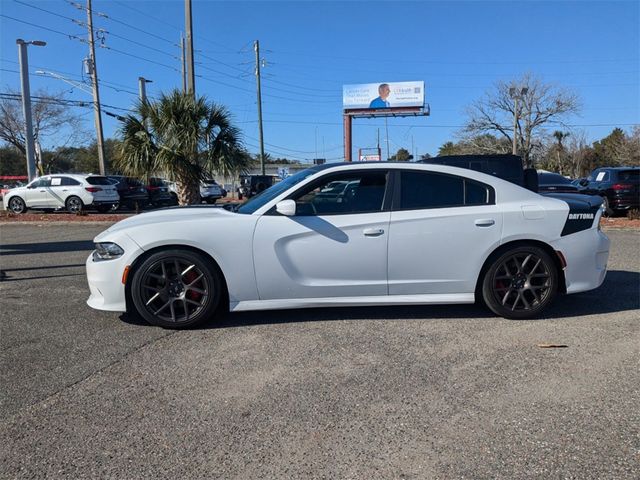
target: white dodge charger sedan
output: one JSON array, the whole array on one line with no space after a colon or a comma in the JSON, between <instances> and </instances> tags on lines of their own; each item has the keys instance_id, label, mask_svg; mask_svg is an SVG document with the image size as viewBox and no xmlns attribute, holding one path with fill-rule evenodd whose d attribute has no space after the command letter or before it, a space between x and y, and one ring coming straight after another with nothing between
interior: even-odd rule
<instances>
[{"instance_id":1,"label":"white dodge charger sedan","mask_svg":"<svg viewBox=\"0 0 640 480\"><path fill-rule=\"evenodd\" d=\"M141 214L117 223L95 238L95 248L86 263L90 295L88 305L100 310L138 312L147 322L169 328L186 327L213 317L224 307L232 311L330 306L483 303L499 316L520 319L538 316L559 293L575 293L597 288L605 278L610 242L600 230L601 198L576 195L558 198L546 197L480 172L440 165L377 162L373 163L327 164L304 170L267 189L238 208L230 210L208 206L177 207Z\"/></svg>"}]
</instances>

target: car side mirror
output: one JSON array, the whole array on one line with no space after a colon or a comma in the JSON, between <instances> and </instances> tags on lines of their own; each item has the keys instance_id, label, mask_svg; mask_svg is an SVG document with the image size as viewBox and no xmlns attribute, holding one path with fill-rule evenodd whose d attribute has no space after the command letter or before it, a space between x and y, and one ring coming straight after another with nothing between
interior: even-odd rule
<instances>
[{"instance_id":1,"label":"car side mirror","mask_svg":"<svg viewBox=\"0 0 640 480\"><path fill-rule=\"evenodd\" d=\"M583 179L579 181L579 184L584 187L588 185L588 183L589 183L587 179Z\"/></svg>"},{"instance_id":2,"label":"car side mirror","mask_svg":"<svg viewBox=\"0 0 640 480\"><path fill-rule=\"evenodd\" d=\"M284 200L277 203L276 207L276 211L282 215L289 216L294 216L296 212L296 204L294 200Z\"/></svg>"},{"instance_id":3,"label":"car side mirror","mask_svg":"<svg viewBox=\"0 0 640 480\"><path fill-rule=\"evenodd\" d=\"M29 189L33 189L37 187L34 185L28 185L27 188Z\"/></svg>"}]
</instances>

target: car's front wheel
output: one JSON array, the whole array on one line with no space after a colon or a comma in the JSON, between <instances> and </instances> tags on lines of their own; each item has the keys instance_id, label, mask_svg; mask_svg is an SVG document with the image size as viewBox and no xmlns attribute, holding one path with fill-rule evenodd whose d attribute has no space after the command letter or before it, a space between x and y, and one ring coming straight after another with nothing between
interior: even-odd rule
<instances>
[{"instance_id":1,"label":"car's front wheel","mask_svg":"<svg viewBox=\"0 0 640 480\"><path fill-rule=\"evenodd\" d=\"M27 210L26 204L22 198L15 196L10 199L8 204L9 210L16 214L21 214L26 212Z\"/></svg>"},{"instance_id":2,"label":"car's front wheel","mask_svg":"<svg viewBox=\"0 0 640 480\"><path fill-rule=\"evenodd\" d=\"M210 260L197 253L185 250L173 249L158 252L146 258L136 270L131 281L131 297L138 313L149 323L167 328L182 328L195 325L212 317L220 301L222 285L220 274Z\"/></svg>"},{"instance_id":3,"label":"car's front wheel","mask_svg":"<svg viewBox=\"0 0 640 480\"><path fill-rule=\"evenodd\" d=\"M558 289L558 273L557 268L553 260L547 252L537 246L522 246L510 250L497 257L485 274L482 286L483 299L486 304L494 313L505 318L514 319L524 319L536 317L553 301Z\"/></svg>"}]
</instances>

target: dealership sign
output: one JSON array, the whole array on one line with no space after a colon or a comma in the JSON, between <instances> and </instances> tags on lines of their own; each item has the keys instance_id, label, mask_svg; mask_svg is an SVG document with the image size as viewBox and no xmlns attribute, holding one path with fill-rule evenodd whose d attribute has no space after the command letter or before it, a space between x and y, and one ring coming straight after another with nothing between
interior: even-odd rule
<instances>
[{"instance_id":1,"label":"dealership sign","mask_svg":"<svg viewBox=\"0 0 640 480\"><path fill-rule=\"evenodd\" d=\"M413 82L396 82L367 84L343 85L343 107L345 110L356 109L361 109L372 110L390 108L413 107L423 108L424 104L424 81L417 81Z\"/></svg>"}]
</instances>

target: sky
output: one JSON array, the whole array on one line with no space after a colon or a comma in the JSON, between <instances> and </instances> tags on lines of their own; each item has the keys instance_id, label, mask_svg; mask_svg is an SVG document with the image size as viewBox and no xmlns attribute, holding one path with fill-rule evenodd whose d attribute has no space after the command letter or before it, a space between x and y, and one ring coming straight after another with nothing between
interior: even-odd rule
<instances>
[{"instance_id":1,"label":"sky","mask_svg":"<svg viewBox=\"0 0 640 480\"><path fill-rule=\"evenodd\" d=\"M375 147L379 131L383 152L388 137L391 153L402 147L420 154L436 154L444 141L455 140L465 120L465 108L480 97L498 81L511 81L528 71L554 85L569 88L581 98L581 113L567 120L575 131L583 131L590 142L604 137L616 126L628 130L640 121L640 1L469 2L389 1L385 2L265 1L258 2L193 0L196 93L228 107L249 151L259 150L253 41L259 40L264 65L262 83L265 150L273 156L307 160L318 157L334 160L343 159L342 84L423 81L431 116L389 118L387 138L384 119L355 119L353 125L353 149ZM137 99L138 76L150 79L146 93L151 97L181 86L179 37L184 28L184 1L93 0L94 28L105 30L96 52L101 100L108 112L126 114ZM65 98L90 101L92 95L82 90L82 60L88 53L86 26L77 25L86 21L86 11L65 0L0 0L0 90L19 89L16 38L47 41L47 47L28 47L32 96L36 90L65 91ZM103 115L105 137L117 136L118 120ZM90 109L77 107L89 131L93 132L93 116ZM52 147L65 140L53 135L46 146ZM40 70L53 73L76 83L71 85Z\"/></svg>"}]
</instances>

